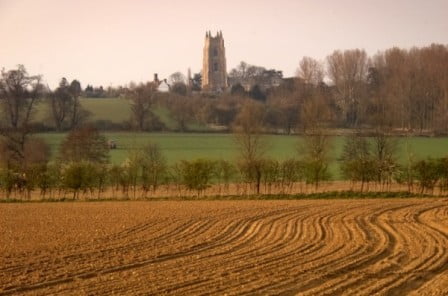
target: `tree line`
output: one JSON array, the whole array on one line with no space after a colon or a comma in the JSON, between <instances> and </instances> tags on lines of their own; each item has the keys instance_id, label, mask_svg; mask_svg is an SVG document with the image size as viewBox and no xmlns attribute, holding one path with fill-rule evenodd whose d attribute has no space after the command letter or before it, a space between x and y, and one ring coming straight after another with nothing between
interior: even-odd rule
<instances>
[{"instance_id":1,"label":"tree line","mask_svg":"<svg viewBox=\"0 0 448 296\"><path fill-rule=\"evenodd\" d=\"M336 50L321 61L305 56L299 63L296 77L283 78L281 71L267 69L242 62L235 68L230 71L229 79L233 84L227 92L220 94L206 94L195 92L188 92L185 85L179 88L185 91L173 91L162 99L152 101L167 107L177 124L177 129L181 131L188 129L188 123L197 122L210 126L218 126L230 132L240 110L247 100L258 102L263 109L263 127L265 132L274 133L303 133L317 121L329 128L365 129L374 133L376 129L387 130L388 133L422 135L446 135L448 131L448 45L433 44L427 47L407 49L392 48L369 57L364 50L357 49L340 51ZM183 84L185 80L179 80L177 84Z\"/></svg>"},{"instance_id":2,"label":"tree line","mask_svg":"<svg viewBox=\"0 0 448 296\"><path fill-rule=\"evenodd\" d=\"M188 131L190 123L199 123L206 127L216 127L220 130L231 131L237 115L247 99L257 102L263 107L263 128L266 133L305 133L311 121L318 120L328 128L369 129L373 131L379 127L395 134L447 135L448 128L448 45L433 44L426 47L406 49L392 48L370 56L362 49L337 50L329 54L323 62L306 56L300 59L296 77L284 78L281 71L248 64L243 62L229 72L229 79L232 83L228 91L220 94L200 93L200 72L189 80L180 72L173 73L169 79L172 88L167 94L156 91L158 84L154 81L140 84L132 83L125 87L95 88L89 85L83 90L79 81L62 78L57 88L53 90L41 86L41 103L46 101L48 113L46 122L32 123L36 129L63 131L70 130L83 123L94 124L98 129L153 131L167 130ZM122 123L114 123L105 121L89 122L89 112L78 101L81 96L90 96L117 96L130 103L130 119ZM25 81L29 78L24 67L2 72L2 85L21 83L12 81L19 77ZM154 112L155 107L164 107L177 126L168 128ZM2 108L6 116L14 120L14 109ZM4 104L9 103L8 99L3 99Z\"/></svg>"},{"instance_id":3,"label":"tree line","mask_svg":"<svg viewBox=\"0 0 448 296\"><path fill-rule=\"evenodd\" d=\"M95 128L87 126L77 128L68 133L61 145L57 157L51 159L49 146L43 141L33 136L28 136L23 150L20 155L9 138L3 137L0 143L0 190L7 199L60 199L78 199L82 197L91 199L112 198L148 198L163 188L166 196L192 194L200 196L213 185L217 188L216 195L238 194L242 195L277 194L295 194L294 186L316 190L324 183L333 179L329 170L329 165L332 160L332 139L318 126L313 126L305 136L303 142L297 149L297 157L280 161L265 156L269 147L261 128L260 108L249 102L238 116L234 130L239 156L235 161L206 159L182 160L170 165L157 144L149 143L142 148L129 151L127 159L120 165L110 163L108 140ZM398 144L397 139L380 134L367 138L358 132L346 138L341 160L341 170L344 180L361 185L356 188L361 192L368 190L369 185L374 185L376 190L389 191L392 184L397 183L407 187L409 192L434 193L436 188L444 195L448 190L448 157L437 159L410 160L404 164L397 162Z\"/></svg>"},{"instance_id":4,"label":"tree line","mask_svg":"<svg viewBox=\"0 0 448 296\"><path fill-rule=\"evenodd\" d=\"M447 46L432 45L428 47L407 50L392 48L369 59L363 50L336 51L327 57L326 65L310 58L303 58L298 69L298 77L287 81L278 87L264 90L268 96L262 100L252 97L244 90L223 95L170 93L160 98L153 83L139 84L127 90L132 112L132 126L138 130L151 130L158 121L152 110L153 104L166 104L181 131L186 130L192 119L208 124L223 126L235 133L235 139L240 148L240 157L237 163L223 165L239 173L233 177L251 186L252 192L259 193L262 186L290 182L278 177L279 171L294 168L294 172L283 173L294 180L311 183L317 188L320 183L330 178L328 168L331 139L327 129L337 127L351 127L356 133L348 138L342 159L342 173L345 179L361 183L361 187L374 182L387 188L393 182L405 182L411 190L415 183L424 191L431 191L437 186L444 192L446 181L445 159L410 160L403 166L396 161L395 144L390 136L401 131L407 133L428 131L443 133L448 125L446 108L447 102ZM127 175L131 181L112 181L106 177L119 172L125 165L111 171L103 150L104 142L95 127L86 132L85 119L88 115L79 102L81 87L79 82L63 79L56 90L50 91L43 84L40 76L30 75L22 65L15 69L1 72L0 83L1 187L8 195L15 191L33 191L36 186L54 188L55 184L60 188L73 191L75 198L88 179L102 180L100 186L132 183L132 191L144 183L143 168L139 169L140 173ZM62 146L61 150L84 157L91 154L85 152L83 147L96 147L88 159L74 159L65 155L50 163L48 145L31 134L37 129L32 120L37 102L46 99L56 128L72 130L66 141L73 137L75 143L84 143L78 148L73 144ZM263 134L270 131L298 132L304 135L306 144L301 147L298 159L283 164L266 158ZM193 165L186 161L169 170L172 184L184 185L195 191L224 174L215 172L216 163L203 160ZM194 172L199 170L202 177L181 177L180 172ZM87 177L83 175L96 173L98 166L105 176ZM186 185L188 180L203 184L207 180L205 185ZM86 134L97 134L96 138L85 140ZM65 162L71 159L72 164L68 167ZM373 141L367 140L366 135L372 136ZM325 74L332 84L325 80Z\"/></svg>"}]
</instances>

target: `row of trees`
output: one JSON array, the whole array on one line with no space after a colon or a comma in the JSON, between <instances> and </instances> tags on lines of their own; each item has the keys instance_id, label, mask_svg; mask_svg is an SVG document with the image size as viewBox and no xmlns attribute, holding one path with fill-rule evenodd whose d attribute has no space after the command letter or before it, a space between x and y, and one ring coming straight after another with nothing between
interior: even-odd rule
<instances>
[{"instance_id":1,"label":"row of trees","mask_svg":"<svg viewBox=\"0 0 448 296\"><path fill-rule=\"evenodd\" d=\"M107 141L96 129L89 127L78 128L70 132L59 148L59 156L50 161L49 147L43 141L29 136L23 151L24 158L16 158L9 139L5 137L0 142L0 187L7 197L16 196L29 196L39 190L42 198L66 197L79 198L81 193L93 197L100 198L106 192L108 197L115 198L118 194L123 197L145 197L162 187L168 190L167 195L173 194L173 190L180 195L186 190L195 192L199 196L202 192L213 184L219 184L217 194L230 194L229 187L231 183L240 185L239 194L282 193L291 193L293 187L297 182L311 184L317 190L322 182L330 180L329 164L332 160L331 147L331 139L318 124L310 127L301 145L298 146L298 158L280 161L267 157L266 153L269 148L261 129L262 108L254 102L248 101L236 118L235 139L239 149L239 157L235 163L223 160L216 161L207 159L183 160L169 166L158 146L151 143L141 149L132 150L122 165L109 165L109 149ZM397 160L398 144L396 140L379 133L372 138L365 137L360 133L356 133L346 139L341 160L342 177L360 185L361 192L370 183L379 184L382 190L388 190L393 181L408 185L410 192L416 184L422 192L432 192L437 185L443 193L448 189L448 158L410 161L405 165L400 165Z\"/></svg>"},{"instance_id":2,"label":"row of trees","mask_svg":"<svg viewBox=\"0 0 448 296\"><path fill-rule=\"evenodd\" d=\"M22 160L11 157L7 138L0 141L0 187L9 198L13 194L30 197L32 192L39 190L42 198L55 196L64 197L71 192L74 199L78 198L80 193L99 197L106 188L111 190L110 194L113 198L119 191L121 195L136 197L138 192L145 196L150 192L154 192L162 185L168 185L180 191L184 189L194 191L199 195L213 183L221 184L220 190L228 190L230 182L244 182L244 191L259 194L262 185L270 190L273 186L286 193L295 182L304 181L315 183L317 187L321 180L328 177L324 172L319 173L316 180L315 164L311 154L302 160L288 160L281 162L265 157L266 144L257 130L246 130L253 118L246 118L251 113L242 113L239 119L242 125L242 130L238 132L237 138L242 155L235 164L225 160L215 161L203 159L189 161L183 160L169 167L157 144L149 144L143 148L131 151L123 165L109 165L107 140L96 129L89 127L78 128L70 132L60 146L58 157L51 161L48 146L40 140L31 136L29 142L34 146L25 152L26 157Z\"/></svg>"},{"instance_id":3,"label":"row of trees","mask_svg":"<svg viewBox=\"0 0 448 296\"><path fill-rule=\"evenodd\" d=\"M95 129L75 128L61 147L61 157L58 165L48 166L50 154L48 147L43 141L31 136L32 128L30 122L34 106L45 91L39 76L30 76L22 66L15 70L3 71L0 83L0 101L3 114L0 127L1 139L1 162L3 187L8 192L14 189L31 191L38 184L51 187L53 178L49 176L49 172L56 172L56 176L62 176L64 187L78 190L85 187L80 180L105 180L107 177L81 177L83 172L92 174L98 170L91 168L98 162L103 173L108 172L107 142ZM235 133L241 156L233 171L238 171L242 180L253 187L258 194L263 183L287 183L294 179L278 178L279 171L285 172L285 168L295 168L294 172L284 173L285 176L295 176L296 180L304 180L318 187L320 182L329 178L328 170L330 143L330 138L325 130L328 108L321 99L326 93L325 88L311 87L306 89L312 99L305 104L306 114L305 144L300 150L301 159L280 164L266 158L266 144L262 136L265 130L266 110L265 104L249 99L234 101L239 110L233 114L232 127ZM422 178L428 175L418 168L434 167L432 160L428 164L410 163L404 171L397 163L395 145L387 134L390 128L378 112L373 112L377 121L373 143L368 142L362 135L362 130L347 141L343 158L343 173L346 179L363 184L373 181L387 186L394 180L403 180L412 185L413 180ZM132 96L139 112L150 112L150 105L144 108L138 108L136 104L154 93L152 84L136 87ZM67 96L69 102L76 102L77 82L63 82L57 90ZM437 172L436 181L420 182L422 188L430 189L427 184L435 184L444 180L443 169L439 165L429 171ZM193 168L210 168L201 170L209 173L214 165L205 161L198 164L191 164ZM195 185L188 185L190 178L170 178L192 189L203 190ZM177 172L193 172L188 162L177 165ZM140 184L145 177L131 177L135 184ZM186 113L188 103L181 110L180 115ZM179 117L184 125L187 119ZM308 77L319 76L318 72ZM79 110L66 113L72 115ZM142 159L137 164L146 163ZM177 177L181 174L170 174ZM73 183L65 183L72 179ZM144 113L141 118L147 118ZM141 172L148 170L141 168ZM225 166L231 168L230 164Z\"/></svg>"},{"instance_id":4,"label":"row of trees","mask_svg":"<svg viewBox=\"0 0 448 296\"><path fill-rule=\"evenodd\" d=\"M0 171L0 187L7 197L31 197L32 192L40 192L40 198L69 198L78 199L81 194L92 198L100 198L105 195L109 198L144 198L164 187L167 195L177 194L181 195L188 191L194 191L198 196L213 184L218 184L216 194L230 194L229 186L233 183L238 184L240 189L232 194L291 193L296 182L311 183L317 189L321 181L329 180L328 161L318 155L316 143L322 140L321 136L307 138L308 151L299 159L291 159L280 161L257 155L256 148L247 148L236 163L223 160L198 159L189 161L183 160L169 166L157 145L149 144L141 149L130 152L129 157L122 165L109 165L107 159L107 146L104 138L92 129L81 129L70 134L61 146L61 155L57 160L49 162L43 158L36 162L29 163L20 170L3 167ZM342 160L342 171L345 178L352 181L361 183L360 191L364 191L364 185L371 183L386 185L380 190L387 190L391 182L398 182L407 185L410 191L417 185L421 192L433 193L437 185L442 193L448 191L448 158L427 159L414 162L408 166L398 166L394 160L387 157L381 159L379 155L371 154L378 139L374 139L370 144L366 139L355 136L347 139ZM244 140L256 146L256 141L252 138ZM85 136L89 138L80 140L83 144L76 144L79 139Z\"/></svg>"},{"instance_id":5,"label":"row of trees","mask_svg":"<svg viewBox=\"0 0 448 296\"><path fill-rule=\"evenodd\" d=\"M243 98L250 98L263 104L265 114L263 121L264 129L273 132L304 132L318 109L322 114L319 118L327 127L366 128L372 129L389 127L389 132L407 133L405 132L448 134L448 46L435 44L427 47L407 49L393 48L369 57L365 51L359 49L340 51L335 51L327 57L325 61L319 61L306 56L300 61L296 78L281 79L281 83L277 87L275 70L267 70L262 67L250 65L243 62L229 73L229 79L244 83L245 87L237 83L232 86L230 93L224 94L215 100L198 96L192 96L185 102L181 98L171 100L168 106L176 110L175 104L190 105L186 110L194 110L189 119L208 124L222 125L230 128L241 105Z\"/></svg>"},{"instance_id":6,"label":"row of trees","mask_svg":"<svg viewBox=\"0 0 448 296\"><path fill-rule=\"evenodd\" d=\"M280 71L266 69L262 67L242 63L230 71L229 80L236 82L227 92L219 95L205 94L195 91L187 91L186 79L179 71L170 75L171 91L167 93L157 92L157 82L140 83L108 90L129 101L131 114L129 121L118 123L97 122L97 128L142 130L146 131L167 129L154 112L155 107L165 107L177 125L175 130L186 131L191 122L200 123L204 126L218 126L231 131L237 115L246 100L258 101L263 109L263 127L265 132L286 133L305 133L311 121L318 120L328 128L388 128L388 132L429 134L448 134L448 46L434 44L428 47L407 49L393 48L369 57L364 50L358 49L332 52L323 62L306 56L300 61L296 77L284 79ZM39 85L38 92L34 91L35 98L28 113L21 118L29 121L39 97L48 103L48 121L39 123L41 127L58 130L70 130L87 121L89 114L79 102L80 96L88 93L105 92L102 88L96 89L89 85L83 92L79 81L62 79L58 87L52 91L41 85L40 77L28 75L21 65L18 69L2 72L2 111L11 123L17 125L17 112L11 99L18 95L31 97L28 93L31 89L38 90L30 84ZM189 82L193 86L201 82L199 73ZM15 89L24 85L30 86L26 91L14 94Z\"/></svg>"}]
</instances>

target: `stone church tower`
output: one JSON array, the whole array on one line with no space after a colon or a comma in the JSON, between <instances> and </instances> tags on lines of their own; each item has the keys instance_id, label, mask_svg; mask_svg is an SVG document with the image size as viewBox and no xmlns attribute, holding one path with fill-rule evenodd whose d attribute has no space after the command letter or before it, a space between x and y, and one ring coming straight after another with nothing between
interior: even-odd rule
<instances>
[{"instance_id":1,"label":"stone church tower","mask_svg":"<svg viewBox=\"0 0 448 296\"><path fill-rule=\"evenodd\" d=\"M206 33L205 40L203 59L202 80L202 90L207 91L214 92L223 91L228 87L227 80L226 63L224 42L223 37L221 31L217 33L216 37L212 37L210 31Z\"/></svg>"}]
</instances>

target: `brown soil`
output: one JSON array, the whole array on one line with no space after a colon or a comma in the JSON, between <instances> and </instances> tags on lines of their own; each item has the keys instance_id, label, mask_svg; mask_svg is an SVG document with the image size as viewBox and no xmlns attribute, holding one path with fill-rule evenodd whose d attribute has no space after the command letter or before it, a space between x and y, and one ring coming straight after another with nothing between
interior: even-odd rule
<instances>
[{"instance_id":1,"label":"brown soil","mask_svg":"<svg viewBox=\"0 0 448 296\"><path fill-rule=\"evenodd\" d=\"M208 294L229 295L239 294L362 295L401 295L411 293L418 295L446 295L448 272L448 201L443 199L367 200L240 201L127 202L8 204L0 204L0 295L19 294L47 295L52 294L165 294L188 295Z\"/></svg>"}]
</instances>

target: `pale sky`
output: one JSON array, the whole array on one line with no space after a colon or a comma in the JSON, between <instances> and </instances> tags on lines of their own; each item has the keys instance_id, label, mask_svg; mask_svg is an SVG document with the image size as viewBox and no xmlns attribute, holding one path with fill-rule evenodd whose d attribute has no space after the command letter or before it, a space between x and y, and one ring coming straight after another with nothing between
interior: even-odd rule
<instances>
[{"instance_id":1,"label":"pale sky","mask_svg":"<svg viewBox=\"0 0 448 296\"><path fill-rule=\"evenodd\" d=\"M448 0L240 0L205 1L201 0L127 0L116 1L74 0L0 0L0 68L11 69L18 64L24 64L30 74L42 74L51 87L55 86L62 77L79 80L84 88L88 83L97 86L122 85L130 82L151 81L154 73L164 78L177 71L185 73L190 66L192 73L201 71L203 43L206 30L222 30L225 41L228 71L241 61L283 71L285 77L294 75L300 60L304 55L323 60L336 49L364 48L370 55L393 46L407 48L437 43L448 44Z\"/></svg>"}]
</instances>

